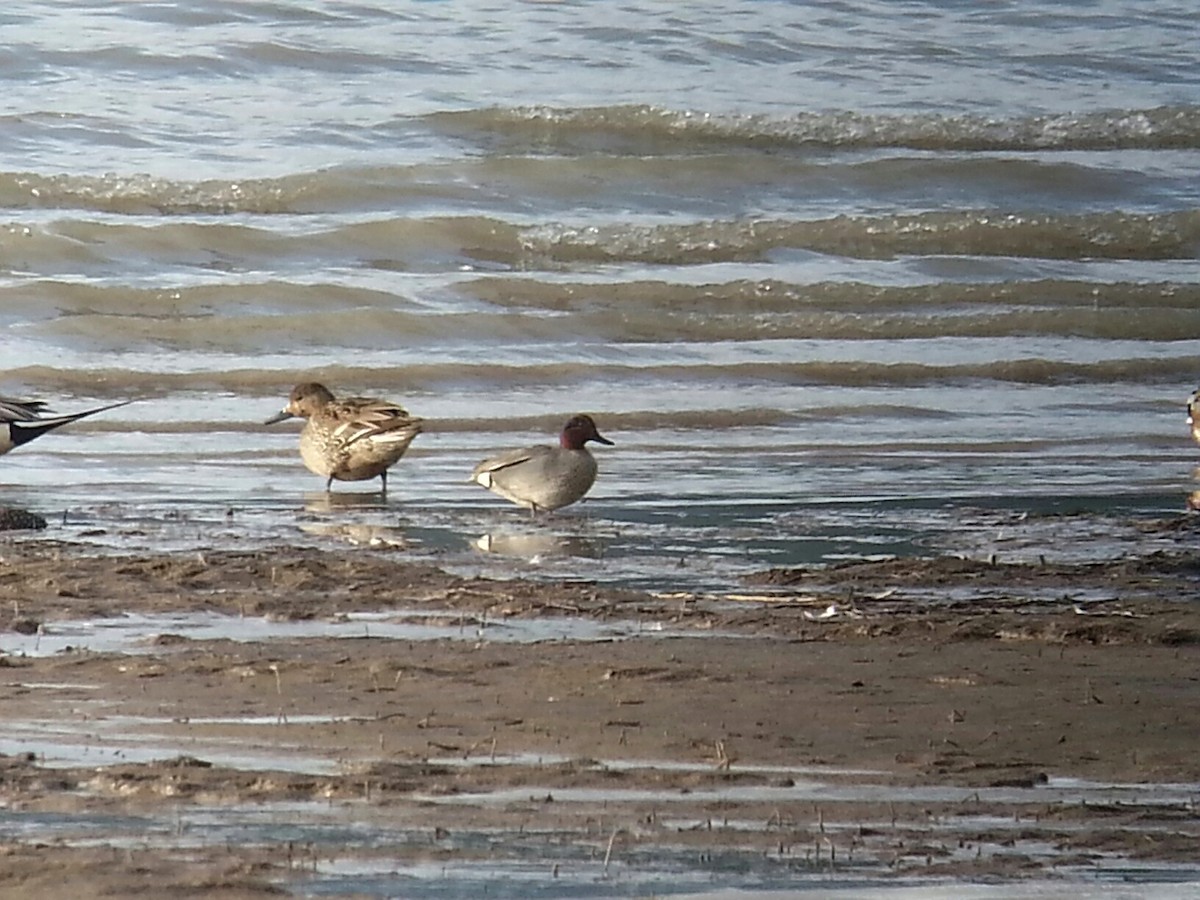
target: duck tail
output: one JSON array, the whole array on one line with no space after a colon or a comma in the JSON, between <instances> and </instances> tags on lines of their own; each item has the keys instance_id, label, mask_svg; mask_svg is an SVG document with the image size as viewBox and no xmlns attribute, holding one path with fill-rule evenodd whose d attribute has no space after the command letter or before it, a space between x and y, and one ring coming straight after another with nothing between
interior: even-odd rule
<instances>
[{"instance_id":1,"label":"duck tail","mask_svg":"<svg viewBox=\"0 0 1200 900\"><path fill-rule=\"evenodd\" d=\"M52 430L98 413L126 405L133 401L122 401L73 414L28 420L9 421L10 436L13 447L21 446Z\"/></svg>"}]
</instances>

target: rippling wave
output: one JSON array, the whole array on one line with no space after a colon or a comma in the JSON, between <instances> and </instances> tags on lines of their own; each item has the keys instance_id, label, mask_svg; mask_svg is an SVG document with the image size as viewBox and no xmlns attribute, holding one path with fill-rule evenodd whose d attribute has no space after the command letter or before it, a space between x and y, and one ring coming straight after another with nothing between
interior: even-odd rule
<instances>
[{"instance_id":1,"label":"rippling wave","mask_svg":"<svg viewBox=\"0 0 1200 900\"><path fill-rule=\"evenodd\" d=\"M158 290L136 290L50 281L0 289L6 319L24 318L23 336L99 349L122 350L146 344L190 351L253 352L265 346L284 352L324 344L347 348L432 347L448 344L587 343L745 342L772 339L846 341L1043 336L1122 340L1169 341L1200 330L1200 285L1153 285L1059 282L905 286L829 283L802 285L768 282L686 285L658 282L558 284L504 277L469 281L456 288L463 295L487 302L490 308L432 312L414 300L336 285L288 285L279 283ZM46 316L54 308L71 314Z\"/></svg>"},{"instance_id":2,"label":"rippling wave","mask_svg":"<svg viewBox=\"0 0 1200 900\"><path fill-rule=\"evenodd\" d=\"M219 390L282 395L302 376L336 384L369 384L402 386L410 392L435 393L469 385L474 389L492 386L498 391L520 387L588 385L624 379L631 385L657 380L676 385L718 383L730 388L777 384L888 388L940 384L960 384L977 380L1041 385L1132 382L1191 383L1200 368L1200 354L1161 358L1139 357L1082 362L1035 358L936 365L908 362L831 361L706 364L628 365L584 362L511 365L461 363L357 366L331 365L316 369L282 371L265 368L217 369L201 372L144 371L101 366L61 368L50 366L31 366L8 370L8 377L49 386L64 393L79 392L102 396L155 395L167 391Z\"/></svg>"},{"instance_id":3,"label":"rippling wave","mask_svg":"<svg viewBox=\"0 0 1200 900\"><path fill-rule=\"evenodd\" d=\"M1200 106L1182 106L1037 116L1000 121L976 116L914 115L869 115L851 112L803 112L787 118L762 115L726 115L643 106L621 106L578 109L542 107L480 109L431 114L426 120L450 133L484 141L497 134L523 146L552 146L557 150L634 152L640 146L662 153L671 145L685 151L706 143L760 149L787 147L837 149L870 148L902 148L951 151L995 151L1150 149L1195 149L1200 147Z\"/></svg>"},{"instance_id":4,"label":"rippling wave","mask_svg":"<svg viewBox=\"0 0 1200 900\"><path fill-rule=\"evenodd\" d=\"M635 261L645 263L679 265L698 262L764 260L769 252L782 247L865 258L886 258L903 254L976 255L1052 258L1104 257L1128 259L1193 258L1200 235L1200 211L1156 215L1106 213L1078 216L1043 214L936 213L879 217L843 217L813 222L712 222L673 226L641 227L544 228L527 230L522 241L531 257L570 262Z\"/></svg>"},{"instance_id":5,"label":"rippling wave","mask_svg":"<svg viewBox=\"0 0 1200 900\"><path fill-rule=\"evenodd\" d=\"M0 231L0 254L21 268L55 272L89 267L106 268L128 256L161 264L229 270L289 269L313 263L372 265L428 270L456 263L521 269L620 263L680 266L721 262L766 262L774 251L785 249L868 259L892 259L903 255L996 256L1053 259L1089 258L1151 260L1192 259L1200 242L1200 210L1144 215L1115 212L1080 215L962 212L870 217L844 216L816 221L742 220L649 226L633 225L576 226L557 224L524 227L482 216L387 219L296 235L243 224L169 221L151 225L66 219L47 227L11 227Z\"/></svg>"}]
</instances>

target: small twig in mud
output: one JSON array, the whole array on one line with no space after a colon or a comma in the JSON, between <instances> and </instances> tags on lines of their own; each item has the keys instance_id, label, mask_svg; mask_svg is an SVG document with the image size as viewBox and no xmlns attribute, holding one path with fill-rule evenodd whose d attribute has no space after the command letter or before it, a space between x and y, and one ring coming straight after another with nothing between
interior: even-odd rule
<instances>
[{"instance_id":1,"label":"small twig in mud","mask_svg":"<svg viewBox=\"0 0 1200 900\"><path fill-rule=\"evenodd\" d=\"M537 605L539 609L551 609L578 614L583 614L583 609L576 605L563 603L549 602L544 602Z\"/></svg>"},{"instance_id":2,"label":"small twig in mud","mask_svg":"<svg viewBox=\"0 0 1200 900\"><path fill-rule=\"evenodd\" d=\"M717 762L716 766L718 770L729 771L733 760L728 754L723 739L719 739L715 741L715 749L717 758Z\"/></svg>"},{"instance_id":3,"label":"small twig in mud","mask_svg":"<svg viewBox=\"0 0 1200 900\"><path fill-rule=\"evenodd\" d=\"M483 738L472 743L463 753L463 759L469 759L481 745L489 743L489 739ZM496 756L497 738L493 735L490 739L490 757L493 762ZM440 746L431 742L434 746Z\"/></svg>"},{"instance_id":4,"label":"small twig in mud","mask_svg":"<svg viewBox=\"0 0 1200 900\"><path fill-rule=\"evenodd\" d=\"M380 672L386 668L386 664L380 661L375 661L370 664L368 671L372 687L372 692L376 693L380 692L380 680L379 678Z\"/></svg>"},{"instance_id":5,"label":"small twig in mud","mask_svg":"<svg viewBox=\"0 0 1200 900\"><path fill-rule=\"evenodd\" d=\"M615 826L610 836L607 845L603 863L604 877L608 878L609 865L614 844L617 837L622 830L619 826Z\"/></svg>"},{"instance_id":6,"label":"small twig in mud","mask_svg":"<svg viewBox=\"0 0 1200 900\"><path fill-rule=\"evenodd\" d=\"M278 695L282 696L281 676L278 664L272 662L268 668L274 674L276 685Z\"/></svg>"}]
</instances>

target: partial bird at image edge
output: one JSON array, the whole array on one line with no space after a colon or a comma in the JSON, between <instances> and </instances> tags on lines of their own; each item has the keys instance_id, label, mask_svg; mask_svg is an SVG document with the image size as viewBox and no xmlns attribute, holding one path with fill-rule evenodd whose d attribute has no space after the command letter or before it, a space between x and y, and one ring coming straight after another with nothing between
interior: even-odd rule
<instances>
[{"instance_id":1,"label":"partial bird at image edge","mask_svg":"<svg viewBox=\"0 0 1200 900\"><path fill-rule=\"evenodd\" d=\"M95 414L127 405L133 401L125 400L76 413L63 415L45 415L50 412L45 401L17 399L0 395L0 455L6 454L12 450L62 426L67 425Z\"/></svg>"}]
</instances>

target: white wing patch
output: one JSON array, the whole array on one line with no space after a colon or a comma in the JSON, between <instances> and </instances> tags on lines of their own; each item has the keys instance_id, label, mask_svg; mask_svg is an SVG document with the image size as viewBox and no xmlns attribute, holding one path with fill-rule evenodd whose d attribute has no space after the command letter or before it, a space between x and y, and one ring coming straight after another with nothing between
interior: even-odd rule
<instances>
[{"instance_id":1,"label":"white wing patch","mask_svg":"<svg viewBox=\"0 0 1200 900\"><path fill-rule=\"evenodd\" d=\"M402 443L412 439L407 429L396 431L389 431L375 434L371 436L371 440L375 443L383 444ZM351 440L357 439L353 437Z\"/></svg>"}]
</instances>

